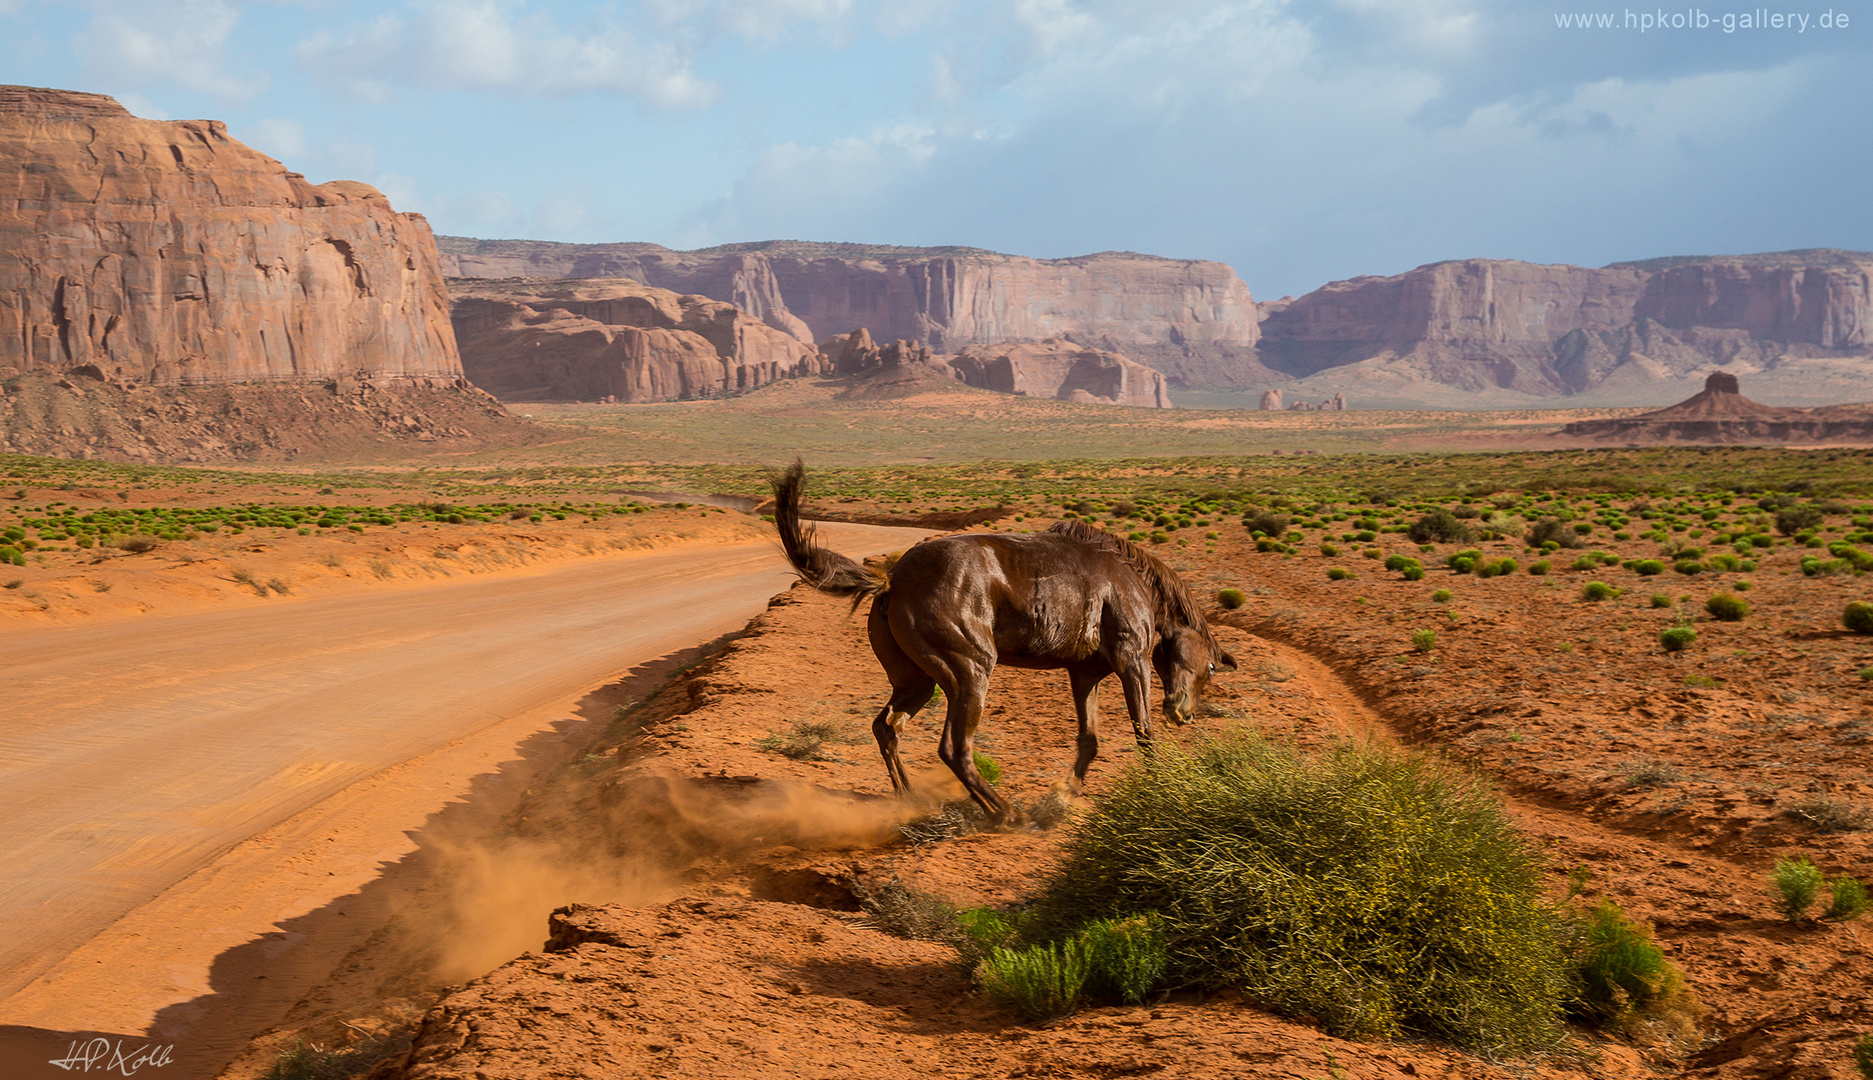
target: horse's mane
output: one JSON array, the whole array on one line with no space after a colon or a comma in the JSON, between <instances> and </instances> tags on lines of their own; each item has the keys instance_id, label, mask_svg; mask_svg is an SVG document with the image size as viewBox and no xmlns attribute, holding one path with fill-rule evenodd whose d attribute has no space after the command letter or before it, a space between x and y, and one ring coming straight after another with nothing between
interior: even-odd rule
<instances>
[{"instance_id":1,"label":"horse's mane","mask_svg":"<svg viewBox=\"0 0 1873 1080\"><path fill-rule=\"evenodd\" d=\"M1161 631L1180 624L1196 629L1215 647L1215 641L1208 622L1186 584L1176 572L1149 552L1124 538L1087 524L1079 519L1066 519L1056 523L1048 531L1113 554L1138 574L1154 597L1154 620Z\"/></svg>"}]
</instances>

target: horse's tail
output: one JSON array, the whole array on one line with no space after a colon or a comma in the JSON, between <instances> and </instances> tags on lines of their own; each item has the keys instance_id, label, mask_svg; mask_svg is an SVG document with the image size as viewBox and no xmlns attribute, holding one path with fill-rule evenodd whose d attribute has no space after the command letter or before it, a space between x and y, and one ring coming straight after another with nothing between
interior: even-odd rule
<instances>
[{"instance_id":1,"label":"horse's tail","mask_svg":"<svg viewBox=\"0 0 1873 1080\"><path fill-rule=\"evenodd\" d=\"M802 581L822 592L852 599L854 608L867 597L884 594L889 588L888 578L820 544L813 526L802 521L799 512L805 479L804 463L798 459L789 469L769 477L775 496L774 516L782 546L789 561Z\"/></svg>"}]
</instances>

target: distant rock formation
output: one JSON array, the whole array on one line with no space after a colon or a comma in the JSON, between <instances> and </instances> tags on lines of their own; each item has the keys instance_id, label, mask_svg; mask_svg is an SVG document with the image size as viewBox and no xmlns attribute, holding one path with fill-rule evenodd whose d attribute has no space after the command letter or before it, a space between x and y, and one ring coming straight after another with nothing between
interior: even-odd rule
<instances>
[{"instance_id":1,"label":"distant rock formation","mask_svg":"<svg viewBox=\"0 0 1873 1080\"><path fill-rule=\"evenodd\" d=\"M230 137L219 120L162 122L137 119L109 96L72 91L0 85L0 450L149 461L281 458L391 440L473 439L485 446L526 439L527 426L463 379L432 234L421 215L397 213L375 188L348 180L316 185Z\"/></svg>"},{"instance_id":2,"label":"distant rock formation","mask_svg":"<svg viewBox=\"0 0 1873 1080\"><path fill-rule=\"evenodd\" d=\"M1504 389L1542 396L1570 395L1593 389L1624 368L1635 368L1647 379L1679 377L1719 364L1742 361L1754 371L1794 355L1846 355L1873 352L1873 254L1824 250L1626 263L1598 269L1483 259L1430 264L1393 277L1361 277L1332 283L1290 302L1267 305L1258 352L1262 364L1300 379L1347 365L1378 363L1389 373L1466 391Z\"/></svg>"},{"instance_id":3,"label":"distant rock formation","mask_svg":"<svg viewBox=\"0 0 1873 1080\"><path fill-rule=\"evenodd\" d=\"M271 381L322 381L338 377L453 380L461 377L433 236L421 215L397 213L374 187L344 180L313 186L274 160L231 139L220 121L157 122L138 119L104 95L3 85L0 89L0 375L81 370L94 377L155 386Z\"/></svg>"},{"instance_id":4,"label":"distant rock formation","mask_svg":"<svg viewBox=\"0 0 1873 1080\"><path fill-rule=\"evenodd\" d=\"M1162 373L1119 354L1104 350L1087 348L1058 338L1030 344L990 346L971 346L946 360L966 384L1000 392L1078 402L1166 409L1174 407L1170 401L1167 380Z\"/></svg>"},{"instance_id":5,"label":"distant rock formation","mask_svg":"<svg viewBox=\"0 0 1873 1080\"><path fill-rule=\"evenodd\" d=\"M1636 416L1574 422L1564 426L1563 435L1633 443L1678 442L1741 443L1750 442L1814 442L1873 439L1873 405L1839 406L1811 409L1783 409L1757 403L1742 396L1737 376L1724 372L1711 373L1702 392L1674 406Z\"/></svg>"},{"instance_id":6,"label":"distant rock formation","mask_svg":"<svg viewBox=\"0 0 1873 1080\"><path fill-rule=\"evenodd\" d=\"M824 367L835 374L854 374L918 363L932 362L932 350L921 342L899 339L883 346L875 345L867 328L862 327L848 334L832 336L820 343L818 350Z\"/></svg>"},{"instance_id":7,"label":"distant rock formation","mask_svg":"<svg viewBox=\"0 0 1873 1080\"><path fill-rule=\"evenodd\" d=\"M924 341L945 353L976 344L1035 342L1056 336L1153 364L1178 385L1242 387L1267 373L1253 359L1260 316L1247 288L1227 265L1113 251L1067 259L1039 260L962 247L919 248L775 241L679 252L651 244L583 245L440 237L446 271L452 277L626 277L660 287L696 292L729 302L808 343L866 328L882 340Z\"/></svg>"},{"instance_id":8,"label":"distant rock formation","mask_svg":"<svg viewBox=\"0 0 1873 1080\"><path fill-rule=\"evenodd\" d=\"M1277 389L1263 391L1260 399L1259 408L1264 411L1281 411L1283 407L1283 399L1282 392Z\"/></svg>"},{"instance_id":9,"label":"distant rock formation","mask_svg":"<svg viewBox=\"0 0 1873 1080\"><path fill-rule=\"evenodd\" d=\"M551 281L459 282L455 290L453 320L465 370L475 383L507 401L611 401L631 403L701 398L760 387L781 379L823 370L816 350L723 302L644 285L634 280L594 278Z\"/></svg>"}]
</instances>

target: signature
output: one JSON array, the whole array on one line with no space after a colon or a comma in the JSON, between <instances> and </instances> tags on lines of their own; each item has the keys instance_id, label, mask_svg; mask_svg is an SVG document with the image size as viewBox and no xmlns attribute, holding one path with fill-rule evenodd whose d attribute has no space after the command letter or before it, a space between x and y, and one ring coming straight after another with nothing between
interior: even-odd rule
<instances>
[{"instance_id":1,"label":"signature","mask_svg":"<svg viewBox=\"0 0 1873 1080\"><path fill-rule=\"evenodd\" d=\"M47 1063L68 1071L90 1072L94 1066L107 1073L116 1071L130 1077L143 1067L158 1068L171 1064L174 1045L147 1044L126 1053L121 1041L114 1041L99 1037L85 1042L72 1042L65 1058L51 1060Z\"/></svg>"}]
</instances>

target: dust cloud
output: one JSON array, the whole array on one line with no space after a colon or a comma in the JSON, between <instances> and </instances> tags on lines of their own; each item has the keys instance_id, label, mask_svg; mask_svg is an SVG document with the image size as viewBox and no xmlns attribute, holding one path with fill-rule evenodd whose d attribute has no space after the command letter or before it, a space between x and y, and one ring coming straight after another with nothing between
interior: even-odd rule
<instances>
[{"instance_id":1,"label":"dust cloud","mask_svg":"<svg viewBox=\"0 0 1873 1080\"><path fill-rule=\"evenodd\" d=\"M497 835L428 840L440 895L430 893L419 912L404 912L403 925L435 938L429 950L439 979L453 984L479 976L544 943L552 910L573 903L649 906L720 887L712 883L733 875L739 864L765 849L846 850L878 846L897 840L899 827L928 812L935 804L966 796L949 771L935 768L913 777L917 800L883 799L786 780L689 779L633 770L613 778L562 786Z\"/></svg>"}]
</instances>

